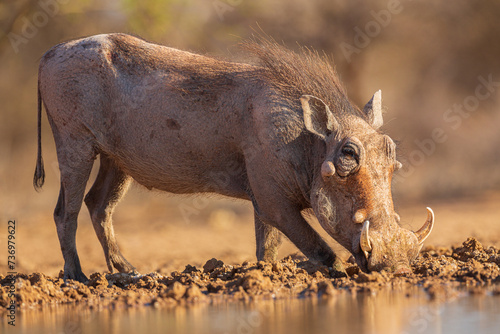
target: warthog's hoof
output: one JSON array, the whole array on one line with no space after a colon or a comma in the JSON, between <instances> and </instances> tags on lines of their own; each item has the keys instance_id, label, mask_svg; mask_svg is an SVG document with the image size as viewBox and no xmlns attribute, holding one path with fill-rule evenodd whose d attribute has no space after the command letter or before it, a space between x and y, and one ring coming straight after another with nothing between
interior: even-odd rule
<instances>
[{"instance_id":1,"label":"warthog's hoof","mask_svg":"<svg viewBox=\"0 0 500 334\"><path fill-rule=\"evenodd\" d=\"M347 277L347 273L346 272L343 264L341 260L337 257L337 258L333 264L331 269L330 274L333 278L338 278Z\"/></svg>"},{"instance_id":2,"label":"warthog's hoof","mask_svg":"<svg viewBox=\"0 0 500 334\"><path fill-rule=\"evenodd\" d=\"M65 282L67 282L68 279L70 279L86 284L89 280L83 272L81 271L73 273L72 273L68 271L64 271L64 273L62 277Z\"/></svg>"}]
</instances>

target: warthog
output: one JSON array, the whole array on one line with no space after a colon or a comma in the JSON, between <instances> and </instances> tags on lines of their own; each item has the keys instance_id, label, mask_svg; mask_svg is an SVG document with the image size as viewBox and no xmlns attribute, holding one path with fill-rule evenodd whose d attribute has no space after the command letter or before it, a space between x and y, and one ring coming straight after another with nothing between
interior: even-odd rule
<instances>
[{"instance_id":1,"label":"warthog","mask_svg":"<svg viewBox=\"0 0 500 334\"><path fill-rule=\"evenodd\" d=\"M401 227L399 217L394 210L391 192L392 175L401 165L396 159L396 146L392 139L376 130L383 124L380 91L361 110L351 103L328 60L306 49L295 53L265 38L242 43L245 50L261 60L258 66L223 61L150 43L124 34L104 34L63 43L49 50L40 60L38 88L38 155L34 183L36 190L44 184L44 175L40 137L41 108L43 102L54 135L60 171L60 193L54 216L64 261L64 278L87 281L80 264L75 241L78 214L84 199L110 271L131 272L135 270L119 251L112 226L112 212L133 180L146 187L178 194L209 192L251 201L255 211L256 254L258 260L275 261L283 233L310 259L332 267L342 275L342 263L327 244L303 217L304 210L312 208L321 225L332 237L353 254L360 268L366 271L386 270L399 274L411 272L410 265L433 227L434 217L430 208L426 223L416 233ZM94 184L84 198L85 187L96 156L100 155L100 168Z\"/></svg>"}]
</instances>

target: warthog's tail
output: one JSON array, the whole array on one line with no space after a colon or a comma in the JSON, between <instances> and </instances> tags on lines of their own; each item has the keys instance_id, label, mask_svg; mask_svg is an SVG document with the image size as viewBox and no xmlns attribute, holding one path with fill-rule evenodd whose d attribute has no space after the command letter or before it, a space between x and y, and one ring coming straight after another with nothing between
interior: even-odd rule
<instances>
[{"instance_id":1,"label":"warthog's tail","mask_svg":"<svg viewBox=\"0 0 500 334\"><path fill-rule=\"evenodd\" d=\"M37 128L38 134L38 149L36 167L33 180L33 184L36 191L39 191L43 185L45 180L45 176L44 165L42 155L41 131L42 105L42 98L40 93L39 82L38 83L38 124Z\"/></svg>"}]
</instances>

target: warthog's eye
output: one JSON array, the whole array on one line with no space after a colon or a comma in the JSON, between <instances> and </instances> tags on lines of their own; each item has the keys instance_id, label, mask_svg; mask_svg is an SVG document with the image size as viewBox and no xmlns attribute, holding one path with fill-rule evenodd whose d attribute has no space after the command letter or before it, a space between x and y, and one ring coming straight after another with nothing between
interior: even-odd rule
<instances>
[{"instance_id":1,"label":"warthog's eye","mask_svg":"<svg viewBox=\"0 0 500 334\"><path fill-rule=\"evenodd\" d=\"M356 153L355 149L351 146L349 145L345 145L342 149L342 154L347 155L345 156L353 157L351 158L355 159L357 154Z\"/></svg>"},{"instance_id":2,"label":"warthog's eye","mask_svg":"<svg viewBox=\"0 0 500 334\"><path fill-rule=\"evenodd\" d=\"M344 177L351 173L355 171L356 167L358 167L360 158L359 149L354 143L348 142L341 148L339 153L337 157L337 172L340 176Z\"/></svg>"},{"instance_id":3,"label":"warthog's eye","mask_svg":"<svg viewBox=\"0 0 500 334\"><path fill-rule=\"evenodd\" d=\"M356 163L359 163L359 148L353 143L348 142L342 147L341 152L342 156L345 158L355 160Z\"/></svg>"}]
</instances>

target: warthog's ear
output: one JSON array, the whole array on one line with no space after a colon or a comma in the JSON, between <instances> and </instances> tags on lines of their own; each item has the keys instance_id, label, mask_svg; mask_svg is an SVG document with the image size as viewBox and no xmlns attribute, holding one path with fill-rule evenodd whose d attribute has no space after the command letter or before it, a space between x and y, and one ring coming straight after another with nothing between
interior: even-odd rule
<instances>
[{"instance_id":1,"label":"warthog's ear","mask_svg":"<svg viewBox=\"0 0 500 334\"><path fill-rule=\"evenodd\" d=\"M311 132L324 139L331 133L339 128L339 124L338 123L328 106L319 98L309 95L303 95L300 99L302 105L304 121L306 129Z\"/></svg>"},{"instance_id":2,"label":"warthog's ear","mask_svg":"<svg viewBox=\"0 0 500 334\"><path fill-rule=\"evenodd\" d=\"M377 129L383 125L382 108L382 103L381 90L378 90L373 96L369 102L364 106L363 111L366 114L368 122L374 129Z\"/></svg>"}]
</instances>

